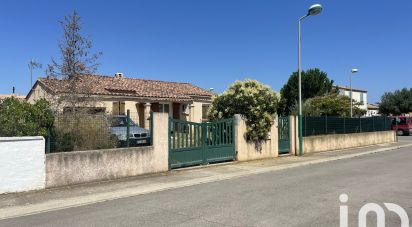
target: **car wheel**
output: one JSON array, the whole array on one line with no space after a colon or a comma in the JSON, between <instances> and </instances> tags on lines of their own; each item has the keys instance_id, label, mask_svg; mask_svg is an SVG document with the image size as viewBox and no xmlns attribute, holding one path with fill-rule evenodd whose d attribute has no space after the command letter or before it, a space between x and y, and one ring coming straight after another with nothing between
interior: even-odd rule
<instances>
[{"instance_id":1,"label":"car wheel","mask_svg":"<svg viewBox=\"0 0 412 227\"><path fill-rule=\"evenodd\" d=\"M399 136L403 136L404 134L403 130L400 130L400 128L397 132L398 137Z\"/></svg>"}]
</instances>

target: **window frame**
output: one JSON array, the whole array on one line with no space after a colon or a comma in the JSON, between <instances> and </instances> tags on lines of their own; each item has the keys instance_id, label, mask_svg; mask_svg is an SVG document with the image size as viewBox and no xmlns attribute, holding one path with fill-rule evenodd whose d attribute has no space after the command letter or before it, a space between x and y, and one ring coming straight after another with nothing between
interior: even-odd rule
<instances>
[{"instance_id":1,"label":"window frame","mask_svg":"<svg viewBox=\"0 0 412 227\"><path fill-rule=\"evenodd\" d=\"M170 111L170 103L159 103L159 113L168 113L169 115ZM167 109L169 110L165 111L165 108L166 104L168 108Z\"/></svg>"}]
</instances>

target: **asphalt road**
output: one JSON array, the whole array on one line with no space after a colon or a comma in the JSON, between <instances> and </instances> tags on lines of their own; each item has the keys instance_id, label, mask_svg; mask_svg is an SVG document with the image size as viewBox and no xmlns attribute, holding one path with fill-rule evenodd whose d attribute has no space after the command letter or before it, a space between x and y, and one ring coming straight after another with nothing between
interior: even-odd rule
<instances>
[{"instance_id":1,"label":"asphalt road","mask_svg":"<svg viewBox=\"0 0 412 227\"><path fill-rule=\"evenodd\" d=\"M382 207L384 202L396 203L405 209L411 220L412 218L412 148L405 148L397 151L385 152L348 159L266 173L193 186L110 201L79 207L55 211L0 221L0 226L339 226L339 208L341 204L338 197L342 193L348 194L349 199L346 204L349 208L349 226L357 226L359 209L368 202L379 203ZM400 226L400 220L395 214L386 210L386 226ZM376 226L376 215L368 215L368 226Z\"/></svg>"}]
</instances>

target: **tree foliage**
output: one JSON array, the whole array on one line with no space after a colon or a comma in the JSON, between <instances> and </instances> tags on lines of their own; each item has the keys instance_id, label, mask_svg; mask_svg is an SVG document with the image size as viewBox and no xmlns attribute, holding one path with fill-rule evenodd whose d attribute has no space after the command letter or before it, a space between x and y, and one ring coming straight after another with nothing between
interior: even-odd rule
<instances>
[{"instance_id":1,"label":"tree foliage","mask_svg":"<svg viewBox=\"0 0 412 227\"><path fill-rule=\"evenodd\" d=\"M387 92L381 97L381 101L379 105L379 112L383 114L388 114L386 115L392 114L397 115L411 113L412 111L412 88L402 88L404 89L393 91L395 92Z\"/></svg>"},{"instance_id":2,"label":"tree foliage","mask_svg":"<svg viewBox=\"0 0 412 227\"><path fill-rule=\"evenodd\" d=\"M93 46L91 39L82 34L82 25L81 18L75 10L73 13L65 17L60 23L64 31L63 38L59 43L60 61L57 61L52 58L51 62L47 68L46 73L49 78L59 79L68 81L69 86L67 86L68 91L61 95L52 103L54 106L62 103L66 106L74 108L78 103L86 102L84 101L90 102L91 90L95 85L90 82L91 81L81 79L83 75L95 73L99 64L97 61L102 52L92 53L91 52Z\"/></svg>"},{"instance_id":3,"label":"tree foliage","mask_svg":"<svg viewBox=\"0 0 412 227\"><path fill-rule=\"evenodd\" d=\"M61 62L60 63L52 59L51 63L48 65L47 74L52 77L62 79L73 79L84 74L93 74L97 69L98 65L97 61L102 52L93 55L90 51L92 48L92 41L81 33L82 25L80 17L75 10L72 14L64 17L63 21L59 21L64 31L63 39L59 42L60 58Z\"/></svg>"},{"instance_id":4,"label":"tree foliage","mask_svg":"<svg viewBox=\"0 0 412 227\"><path fill-rule=\"evenodd\" d=\"M48 132L48 129L52 126L54 117L49 107L49 103L43 99L38 100L35 104L30 104L25 101L21 101L17 99L12 97L3 100L0 104L0 136L8 137L19 136L46 136Z\"/></svg>"},{"instance_id":5,"label":"tree foliage","mask_svg":"<svg viewBox=\"0 0 412 227\"><path fill-rule=\"evenodd\" d=\"M346 117L350 117L350 98L346 96L341 95L334 93L323 96L319 96L307 99L304 104L303 111L304 116L329 116ZM362 116L367 112L359 107L361 105L359 102L353 102L353 116L357 117ZM296 108L293 112L297 112Z\"/></svg>"},{"instance_id":6,"label":"tree foliage","mask_svg":"<svg viewBox=\"0 0 412 227\"><path fill-rule=\"evenodd\" d=\"M267 138L275 116L278 105L278 98L276 93L269 87L255 80L247 80L243 81L237 81L230 86L223 94L217 96L213 99L211 107L209 109L208 115L211 120L233 117L235 114L239 114L246 120L247 130L246 136L248 140L254 142L255 144L259 144Z\"/></svg>"},{"instance_id":7,"label":"tree foliage","mask_svg":"<svg viewBox=\"0 0 412 227\"><path fill-rule=\"evenodd\" d=\"M332 93L336 93L333 88L334 81L329 79L327 73L316 68L305 71L302 71L302 101L318 96L321 96ZM288 81L282 88L280 92L281 94L281 100L278 112L282 115L289 115L296 105L297 105L299 96L298 83L298 72L293 72Z\"/></svg>"}]
</instances>

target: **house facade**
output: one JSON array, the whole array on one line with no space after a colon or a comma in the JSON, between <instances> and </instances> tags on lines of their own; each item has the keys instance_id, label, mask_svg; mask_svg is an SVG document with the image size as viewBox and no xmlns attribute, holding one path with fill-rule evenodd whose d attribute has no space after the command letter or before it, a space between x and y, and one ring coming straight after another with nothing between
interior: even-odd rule
<instances>
[{"instance_id":1,"label":"house facade","mask_svg":"<svg viewBox=\"0 0 412 227\"><path fill-rule=\"evenodd\" d=\"M22 96L14 94L0 94L0 102L5 99L8 98L12 98L12 97L17 99L20 100L24 100L25 98L25 96Z\"/></svg>"},{"instance_id":2,"label":"house facade","mask_svg":"<svg viewBox=\"0 0 412 227\"><path fill-rule=\"evenodd\" d=\"M150 112L163 112L168 113L171 118L199 122L207 120L207 111L212 99L213 93L209 91L188 83L184 83L152 80L132 78L128 78L121 73L117 73L113 76L91 75L82 75L79 80L69 83L69 80L63 80L47 78L39 78L25 99L32 104L39 99L44 98L50 101L56 110L60 112L70 111L73 107L66 102L55 101L68 94L73 86L79 88L76 95L83 96L85 101L80 102L75 104L75 108L84 110L95 113L100 112L115 115L125 115L128 109L130 110L132 120L137 123L142 127L148 128Z\"/></svg>"},{"instance_id":3,"label":"house facade","mask_svg":"<svg viewBox=\"0 0 412 227\"><path fill-rule=\"evenodd\" d=\"M367 111L368 109L368 95L366 90L356 89L358 88L352 88L352 99L361 104L359 107L359 108ZM351 90L350 87L342 86L335 86L335 88L339 89L340 94L343 95L350 97Z\"/></svg>"},{"instance_id":4,"label":"house facade","mask_svg":"<svg viewBox=\"0 0 412 227\"><path fill-rule=\"evenodd\" d=\"M380 116L379 110L379 106L374 104L368 104L368 109L366 114L368 117L375 116Z\"/></svg>"}]
</instances>

